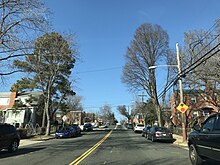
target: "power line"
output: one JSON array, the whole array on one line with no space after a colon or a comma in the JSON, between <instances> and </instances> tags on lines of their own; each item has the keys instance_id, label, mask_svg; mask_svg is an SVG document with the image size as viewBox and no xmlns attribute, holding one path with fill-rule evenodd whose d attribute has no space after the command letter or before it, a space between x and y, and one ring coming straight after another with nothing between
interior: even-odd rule
<instances>
[{"instance_id":1,"label":"power line","mask_svg":"<svg viewBox=\"0 0 220 165\"><path fill-rule=\"evenodd\" d=\"M207 36L211 34L211 32L213 32L215 28L216 25L217 27L217 25L220 21L220 19L218 19L208 30L208 32L207 30L203 37L199 40L194 41L189 44L190 45L190 49L192 50L193 51L196 46L204 40ZM195 44L192 49L191 48L192 43L193 44Z\"/></svg>"},{"instance_id":2,"label":"power line","mask_svg":"<svg viewBox=\"0 0 220 165\"><path fill-rule=\"evenodd\" d=\"M180 77L187 74L203 63L203 62L207 60L220 51L220 49L219 49L215 52L209 56L208 56L209 54L210 53L220 45L220 44L218 44L215 46L201 57L192 64L183 70L178 74L173 79L165 88L158 96L158 99L162 97L163 93L168 91L178 80ZM198 55L214 41L220 36L220 34L219 34L214 37L216 38L214 38L205 46L196 54L196 56ZM220 23L220 19L218 19L214 25L207 31L210 31L206 33L202 38L203 41L207 35L211 33L214 29L212 31L211 29L216 26L219 21ZM208 57L206 57L207 55Z\"/></svg>"},{"instance_id":3,"label":"power line","mask_svg":"<svg viewBox=\"0 0 220 165\"><path fill-rule=\"evenodd\" d=\"M78 74L87 73L100 72L113 70L120 69L123 67L121 66L117 67L113 67L100 69L90 70L78 72L75 72Z\"/></svg>"},{"instance_id":4,"label":"power line","mask_svg":"<svg viewBox=\"0 0 220 165\"><path fill-rule=\"evenodd\" d=\"M167 88L165 88L165 90L162 91L158 96L158 99L161 98L164 92L167 92L175 84L177 80L178 81L178 80L181 76L188 74L190 71L194 70L197 67L202 64L204 61L208 60L210 58L219 52L220 52L220 49L217 50L218 50L213 53L209 56L204 59L202 59L202 58L204 58L205 56L209 55L209 53L210 53L220 45L220 43L215 46L214 48L213 48L205 54L201 59L197 60L198 63L197 65L189 69L187 72L184 72L184 74L182 74L183 71L179 74L177 76L175 76L175 78L167 85ZM202 59L202 61L199 62L198 61ZM184 70L184 71L186 71ZM189 67L188 68L189 68Z\"/></svg>"},{"instance_id":5,"label":"power line","mask_svg":"<svg viewBox=\"0 0 220 165\"><path fill-rule=\"evenodd\" d=\"M204 55L197 60L189 66L182 71L183 72L184 72L188 69L193 68L193 65L196 65L196 63L204 58L207 54L206 52L205 55ZM215 40L220 36L220 34L219 34L213 39L205 46L195 55L197 56L199 54L206 48ZM219 46L219 44L218 44L213 48L212 47L211 51L215 49L215 48ZM209 50L208 52L210 52Z\"/></svg>"}]
</instances>

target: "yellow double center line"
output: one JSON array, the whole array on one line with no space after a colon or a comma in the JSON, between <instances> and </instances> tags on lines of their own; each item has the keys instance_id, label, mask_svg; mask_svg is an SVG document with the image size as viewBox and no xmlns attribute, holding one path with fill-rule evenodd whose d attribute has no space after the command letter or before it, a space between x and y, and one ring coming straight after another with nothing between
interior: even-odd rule
<instances>
[{"instance_id":1,"label":"yellow double center line","mask_svg":"<svg viewBox=\"0 0 220 165\"><path fill-rule=\"evenodd\" d=\"M85 152L80 156L68 165L74 165L72 164L77 165L83 160L97 148L109 137L112 132L112 129L106 136L92 147L88 150Z\"/></svg>"}]
</instances>

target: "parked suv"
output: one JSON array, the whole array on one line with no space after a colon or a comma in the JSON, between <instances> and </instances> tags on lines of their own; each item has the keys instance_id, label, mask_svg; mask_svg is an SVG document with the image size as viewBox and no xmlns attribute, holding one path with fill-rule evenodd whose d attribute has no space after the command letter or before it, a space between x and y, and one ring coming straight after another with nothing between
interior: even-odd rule
<instances>
[{"instance_id":1,"label":"parked suv","mask_svg":"<svg viewBox=\"0 0 220 165\"><path fill-rule=\"evenodd\" d=\"M134 132L136 133L137 132L141 132L141 134L144 128L144 124L136 124L134 128Z\"/></svg>"},{"instance_id":2,"label":"parked suv","mask_svg":"<svg viewBox=\"0 0 220 165\"><path fill-rule=\"evenodd\" d=\"M17 150L20 142L20 138L15 127L11 125L7 124L0 124L0 150L4 149L8 149L9 152L13 152Z\"/></svg>"},{"instance_id":3,"label":"parked suv","mask_svg":"<svg viewBox=\"0 0 220 165\"><path fill-rule=\"evenodd\" d=\"M188 142L189 150L189 157L193 165L197 165L202 164L203 160L208 159L206 158L212 159L218 161L220 161L220 113L218 113L208 117L204 122L200 128L197 124L194 127L194 131L189 134Z\"/></svg>"}]
</instances>

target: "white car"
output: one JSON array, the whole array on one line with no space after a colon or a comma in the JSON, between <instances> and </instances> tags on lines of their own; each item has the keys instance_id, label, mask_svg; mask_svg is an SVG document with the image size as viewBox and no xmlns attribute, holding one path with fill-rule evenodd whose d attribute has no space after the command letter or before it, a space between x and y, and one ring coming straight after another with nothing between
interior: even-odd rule
<instances>
[{"instance_id":1,"label":"white car","mask_svg":"<svg viewBox=\"0 0 220 165\"><path fill-rule=\"evenodd\" d=\"M136 133L137 132L142 132L145 127L144 124L136 124L134 128L134 132Z\"/></svg>"}]
</instances>

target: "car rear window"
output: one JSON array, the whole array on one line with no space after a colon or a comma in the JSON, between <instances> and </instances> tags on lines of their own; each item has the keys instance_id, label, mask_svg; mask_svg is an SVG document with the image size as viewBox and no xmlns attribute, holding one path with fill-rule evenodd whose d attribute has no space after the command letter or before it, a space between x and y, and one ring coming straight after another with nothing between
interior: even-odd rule
<instances>
[{"instance_id":1,"label":"car rear window","mask_svg":"<svg viewBox=\"0 0 220 165\"><path fill-rule=\"evenodd\" d=\"M166 128L159 127L155 130L163 132L167 132L170 131Z\"/></svg>"},{"instance_id":2,"label":"car rear window","mask_svg":"<svg viewBox=\"0 0 220 165\"><path fill-rule=\"evenodd\" d=\"M144 125L140 124L136 125L140 127L144 127Z\"/></svg>"}]
</instances>

